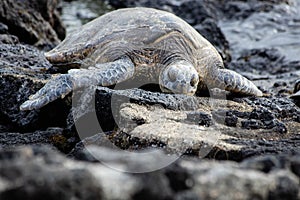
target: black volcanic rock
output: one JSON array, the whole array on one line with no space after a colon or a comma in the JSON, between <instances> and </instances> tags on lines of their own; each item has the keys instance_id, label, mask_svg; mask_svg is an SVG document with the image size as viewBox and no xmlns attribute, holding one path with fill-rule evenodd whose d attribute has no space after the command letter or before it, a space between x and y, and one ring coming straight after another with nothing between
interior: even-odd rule
<instances>
[{"instance_id":1,"label":"black volcanic rock","mask_svg":"<svg viewBox=\"0 0 300 200\"><path fill-rule=\"evenodd\" d=\"M53 47L59 43L59 41L65 37L65 30L61 22L56 8L58 1L56 0L46 0L38 1L32 0L20 1L8 0L4 0L0 2L0 20L7 28L5 32L9 33L18 37L20 41L29 44L34 45L38 47L48 49Z\"/></svg>"}]
</instances>

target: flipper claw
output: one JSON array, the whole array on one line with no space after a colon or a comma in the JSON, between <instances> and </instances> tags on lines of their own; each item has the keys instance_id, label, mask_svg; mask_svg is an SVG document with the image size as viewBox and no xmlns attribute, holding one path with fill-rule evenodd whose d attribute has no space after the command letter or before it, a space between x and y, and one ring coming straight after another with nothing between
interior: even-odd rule
<instances>
[{"instance_id":1,"label":"flipper claw","mask_svg":"<svg viewBox=\"0 0 300 200\"><path fill-rule=\"evenodd\" d=\"M30 96L29 99L20 106L20 110L27 110L38 109L42 107L50 102L55 100L61 97L63 97L69 93L73 90L74 81L72 77L68 74L65 74L58 76L46 83L46 85L42 88L35 94Z\"/></svg>"}]
</instances>

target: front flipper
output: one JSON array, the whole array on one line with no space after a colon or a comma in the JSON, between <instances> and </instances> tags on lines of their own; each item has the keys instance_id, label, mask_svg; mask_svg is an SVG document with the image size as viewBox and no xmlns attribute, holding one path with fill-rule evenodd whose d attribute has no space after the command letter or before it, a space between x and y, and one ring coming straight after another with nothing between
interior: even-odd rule
<instances>
[{"instance_id":1,"label":"front flipper","mask_svg":"<svg viewBox=\"0 0 300 200\"><path fill-rule=\"evenodd\" d=\"M234 93L238 93L246 95L262 96L263 94L251 81L239 74L231 70L225 69L219 69L213 76L211 80L213 81L209 82L208 83L208 87L217 87Z\"/></svg>"},{"instance_id":2,"label":"front flipper","mask_svg":"<svg viewBox=\"0 0 300 200\"><path fill-rule=\"evenodd\" d=\"M72 77L68 74L63 74L53 78L48 82L47 82L45 86L41 88L38 92L33 95L30 96L29 99L20 106L20 110L30 110L37 109L59 98L60 97L64 97L64 96L72 91L74 87L73 85L74 81Z\"/></svg>"},{"instance_id":3,"label":"front flipper","mask_svg":"<svg viewBox=\"0 0 300 200\"><path fill-rule=\"evenodd\" d=\"M91 85L96 85L107 86L115 84L123 81L128 79L132 77L134 72L134 65L129 58L122 58L122 59L107 63L102 64L98 64L94 67L89 69L72 69L68 71L68 74L64 74L57 76L52 79L42 88L35 94L29 97L29 99L20 106L20 110L29 110L38 109L51 102L61 97L62 98L73 90L80 88L87 87Z\"/></svg>"}]
</instances>

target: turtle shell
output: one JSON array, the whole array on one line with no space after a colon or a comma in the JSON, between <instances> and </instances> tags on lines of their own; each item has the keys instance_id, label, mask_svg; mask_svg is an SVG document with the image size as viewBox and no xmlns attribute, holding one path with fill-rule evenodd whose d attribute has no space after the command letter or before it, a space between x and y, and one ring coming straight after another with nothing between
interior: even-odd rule
<instances>
[{"instance_id":1,"label":"turtle shell","mask_svg":"<svg viewBox=\"0 0 300 200\"><path fill-rule=\"evenodd\" d=\"M81 61L102 63L116 60L124 55L128 55L133 57L139 54L148 54L148 56L161 57L169 57L160 55L164 52L171 52L171 54L181 55L190 60L196 59L200 60L209 54L218 54L214 47L193 28L187 23L175 15L168 12L149 8L140 8L129 8L116 10L101 16L86 24L70 34L55 48L46 54L47 59L53 63L75 63ZM207 49L207 53L198 50Z\"/></svg>"}]
</instances>

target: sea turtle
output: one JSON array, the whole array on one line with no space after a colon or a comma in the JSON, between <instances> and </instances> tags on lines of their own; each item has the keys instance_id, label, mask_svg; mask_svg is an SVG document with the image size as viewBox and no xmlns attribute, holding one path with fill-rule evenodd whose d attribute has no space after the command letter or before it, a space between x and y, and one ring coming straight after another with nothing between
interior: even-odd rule
<instances>
[{"instance_id":1,"label":"sea turtle","mask_svg":"<svg viewBox=\"0 0 300 200\"><path fill-rule=\"evenodd\" d=\"M80 69L70 69L67 74L62 74L54 77L42 88L21 105L20 110L26 110L37 109L58 98L63 97L75 89L94 85L109 86L130 79L140 80L149 83L158 83L163 92L179 93L192 95L198 90L207 87L211 88L215 87L247 95L262 96L262 92L249 80L235 72L224 68L222 58L213 46L190 25L175 15L168 12L150 8L127 8L113 11L91 21L69 35L56 48L44 54L51 63L60 65L75 64L80 64Z\"/></svg>"}]
</instances>

